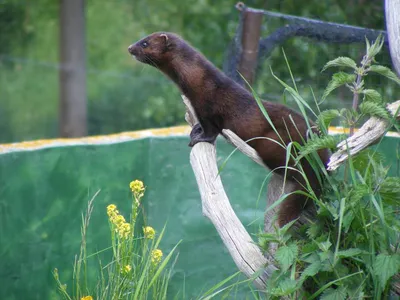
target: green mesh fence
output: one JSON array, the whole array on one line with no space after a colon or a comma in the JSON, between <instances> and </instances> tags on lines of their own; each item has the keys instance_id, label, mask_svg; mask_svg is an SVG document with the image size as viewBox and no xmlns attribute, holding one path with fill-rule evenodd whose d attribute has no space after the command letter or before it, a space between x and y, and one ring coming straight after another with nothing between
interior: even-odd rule
<instances>
[{"instance_id":1,"label":"green mesh fence","mask_svg":"<svg viewBox=\"0 0 400 300\"><path fill-rule=\"evenodd\" d=\"M221 280L236 272L236 267L210 222L202 215L200 197L189 161L188 137L179 136L164 137L149 137L116 144L57 147L32 151L11 152L0 155L0 276L1 285L0 299L59 299L52 273L53 268L58 268L62 282L71 283L74 255L79 252L81 213L85 211L89 199L101 188L100 195L96 198L88 238L88 253L94 253L110 245L109 231L105 207L109 204L116 203L121 211L128 213L130 204L129 182L134 179L142 179L147 187L144 203L149 224L159 231L167 223L167 229L161 248L167 254L179 240L183 240L178 249L179 255L170 286L170 297L180 293L179 299L193 299ZM235 153L222 172L222 179L234 209L250 233L256 233L262 224L265 205L265 191L263 191L261 200L257 202L259 191L267 172L240 153ZM392 167L391 172L397 175L398 169L395 153L399 146L399 138L388 137L383 140L382 148ZM220 165L233 148L221 139L218 143L218 158ZM93 256L90 268L97 268L97 258ZM239 291L236 299L244 299L243 291ZM107 259L107 250L101 254Z\"/></svg>"}]
</instances>

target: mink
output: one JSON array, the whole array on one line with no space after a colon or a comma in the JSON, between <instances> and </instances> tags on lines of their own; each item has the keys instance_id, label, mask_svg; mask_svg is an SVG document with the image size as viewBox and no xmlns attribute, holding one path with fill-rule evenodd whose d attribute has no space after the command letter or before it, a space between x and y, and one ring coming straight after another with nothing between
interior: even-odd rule
<instances>
[{"instance_id":1,"label":"mink","mask_svg":"<svg viewBox=\"0 0 400 300\"><path fill-rule=\"evenodd\" d=\"M307 137L308 128L305 119L298 113L284 105L266 101L262 102L270 118L280 137L276 133L260 109L251 92L227 76L198 51L176 34L164 32L156 32L129 46L128 51L136 60L155 67L161 71L173 81L192 104L199 121L192 129L190 136L191 140L188 146L193 146L199 142L205 142L214 143L218 135L225 129L231 130L255 149L266 165L272 170L276 169L277 174L285 174L286 151L279 143L287 145L292 141L303 145ZM298 217L303 209L313 201L307 201L307 197L301 194L291 194L280 205L278 213L278 225L282 226ZM321 186L315 171L305 159L301 159L301 163L311 187L318 198L321 194ZM286 169L286 179L294 183L297 189L305 192L305 181L301 174L291 169ZM321 149L318 154L325 167L329 158L329 152ZM294 162L291 158L289 165L294 167Z\"/></svg>"}]
</instances>

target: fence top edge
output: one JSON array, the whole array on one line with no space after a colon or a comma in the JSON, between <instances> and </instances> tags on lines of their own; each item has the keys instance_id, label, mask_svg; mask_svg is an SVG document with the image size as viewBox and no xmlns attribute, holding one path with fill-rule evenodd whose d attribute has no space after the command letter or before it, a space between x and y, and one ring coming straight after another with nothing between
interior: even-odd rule
<instances>
[{"instance_id":1,"label":"fence top edge","mask_svg":"<svg viewBox=\"0 0 400 300\"><path fill-rule=\"evenodd\" d=\"M38 150L48 148L53 148L69 146L90 145L104 145L121 143L136 140L153 137L165 137L188 136L191 130L190 126L185 125L181 126L178 126L144 130L125 132L114 134L84 137L80 138L67 138L45 139L36 140L2 144L0 144L0 155L13 152L22 152ZM338 134L345 134L349 132L349 128L339 127L329 127L329 134L335 135ZM391 137L400 138L400 133L394 132L388 132L385 137Z\"/></svg>"}]
</instances>

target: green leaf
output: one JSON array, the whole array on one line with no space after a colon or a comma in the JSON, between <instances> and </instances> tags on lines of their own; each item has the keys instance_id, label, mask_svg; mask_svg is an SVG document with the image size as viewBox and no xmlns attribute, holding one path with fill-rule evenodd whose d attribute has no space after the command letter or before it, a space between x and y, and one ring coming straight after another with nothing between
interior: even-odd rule
<instances>
[{"instance_id":1,"label":"green leaf","mask_svg":"<svg viewBox=\"0 0 400 300\"><path fill-rule=\"evenodd\" d=\"M384 41L384 39L382 35L380 33L379 35L372 45L370 47L367 38L367 53L368 57L373 58L381 51Z\"/></svg>"},{"instance_id":2,"label":"green leaf","mask_svg":"<svg viewBox=\"0 0 400 300\"><path fill-rule=\"evenodd\" d=\"M342 258L351 257L357 256L361 254L363 252L360 249L356 248L350 248L350 249L339 251L337 252L337 256Z\"/></svg>"},{"instance_id":3,"label":"green leaf","mask_svg":"<svg viewBox=\"0 0 400 300\"><path fill-rule=\"evenodd\" d=\"M361 173L363 173L371 163L375 164L379 164L384 161L384 155L381 153L374 150L369 149L365 149L367 150L362 151L356 156L353 158L352 156L353 166L354 168Z\"/></svg>"},{"instance_id":4,"label":"green leaf","mask_svg":"<svg viewBox=\"0 0 400 300\"><path fill-rule=\"evenodd\" d=\"M309 225L309 227L306 232L307 236L312 239L316 238L320 232L322 227L321 224L315 223L313 223Z\"/></svg>"},{"instance_id":5,"label":"green leaf","mask_svg":"<svg viewBox=\"0 0 400 300\"><path fill-rule=\"evenodd\" d=\"M347 291L345 287L343 286L341 286L335 289L331 288L326 289L323 294L322 294L320 299L323 300L341 300L346 299L347 293Z\"/></svg>"},{"instance_id":6,"label":"green leaf","mask_svg":"<svg viewBox=\"0 0 400 300\"><path fill-rule=\"evenodd\" d=\"M363 101L369 101L377 103L382 103L382 96L376 90L370 89L366 89L361 92L364 94L364 97Z\"/></svg>"},{"instance_id":7,"label":"green leaf","mask_svg":"<svg viewBox=\"0 0 400 300\"><path fill-rule=\"evenodd\" d=\"M345 137L345 135L327 135L320 137L316 136L306 142L304 146L302 147L296 160L299 161L305 156L306 156L321 149L336 149L337 144L342 141Z\"/></svg>"},{"instance_id":8,"label":"green leaf","mask_svg":"<svg viewBox=\"0 0 400 300\"><path fill-rule=\"evenodd\" d=\"M279 235L283 236L284 235L286 234L291 227L297 220L295 220L297 219L293 220L286 224L282 227L278 229L279 231Z\"/></svg>"},{"instance_id":9,"label":"green leaf","mask_svg":"<svg viewBox=\"0 0 400 300\"><path fill-rule=\"evenodd\" d=\"M381 184L379 190L380 193L385 201L390 201L390 204L395 206L400 205L400 178L398 177L387 177Z\"/></svg>"},{"instance_id":10,"label":"green leaf","mask_svg":"<svg viewBox=\"0 0 400 300\"><path fill-rule=\"evenodd\" d=\"M395 73L388 68L384 66L378 65L371 65L369 69L370 72L374 72L386 77L387 78L395 82L400 85L400 80Z\"/></svg>"},{"instance_id":11,"label":"green leaf","mask_svg":"<svg viewBox=\"0 0 400 300\"><path fill-rule=\"evenodd\" d=\"M317 250L318 249L317 245L313 242L311 242L304 244L301 248L301 253L304 255L308 255ZM310 263L313 261L307 261Z\"/></svg>"},{"instance_id":12,"label":"green leaf","mask_svg":"<svg viewBox=\"0 0 400 300\"><path fill-rule=\"evenodd\" d=\"M319 260L312 263L304 269L301 275L301 279L306 279L307 277L311 277L317 274L321 269L321 263Z\"/></svg>"},{"instance_id":13,"label":"green leaf","mask_svg":"<svg viewBox=\"0 0 400 300\"><path fill-rule=\"evenodd\" d=\"M349 204L353 207L357 205L359 203L363 196L367 195L371 192L370 191L367 185L363 184L358 184L354 186L353 187L348 193L347 197Z\"/></svg>"},{"instance_id":14,"label":"green leaf","mask_svg":"<svg viewBox=\"0 0 400 300\"><path fill-rule=\"evenodd\" d=\"M359 106L360 112L366 115L374 116L385 119L390 119L390 116L385 107L376 103L366 101L368 102L364 102Z\"/></svg>"},{"instance_id":15,"label":"green leaf","mask_svg":"<svg viewBox=\"0 0 400 300\"><path fill-rule=\"evenodd\" d=\"M324 127L324 128L328 128L328 127L332 121L333 120L338 117L340 116L340 114L339 110L333 109L329 109L331 110L326 110L321 112L317 119L316 123L319 128Z\"/></svg>"},{"instance_id":16,"label":"green leaf","mask_svg":"<svg viewBox=\"0 0 400 300\"><path fill-rule=\"evenodd\" d=\"M353 221L355 216L354 217L354 212L351 210L350 210L346 212L343 218L343 221L342 221L344 232L348 232Z\"/></svg>"},{"instance_id":17,"label":"green leaf","mask_svg":"<svg viewBox=\"0 0 400 300\"><path fill-rule=\"evenodd\" d=\"M387 281L394 275L398 273L400 270L400 255L398 254L391 255L383 254L379 254L376 258L374 263L373 266L373 271L375 276L377 276L381 285L381 286L383 290L386 286Z\"/></svg>"},{"instance_id":18,"label":"green leaf","mask_svg":"<svg viewBox=\"0 0 400 300\"><path fill-rule=\"evenodd\" d=\"M297 281L289 278L285 278L284 280L280 281L277 287L272 289L270 292L274 295L277 296L283 296L288 295L296 291L297 287Z\"/></svg>"},{"instance_id":19,"label":"green leaf","mask_svg":"<svg viewBox=\"0 0 400 300\"><path fill-rule=\"evenodd\" d=\"M381 184L380 188L380 192L385 192L385 193L389 192L396 193L400 193L400 177L387 177Z\"/></svg>"},{"instance_id":20,"label":"green leaf","mask_svg":"<svg viewBox=\"0 0 400 300\"><path fill-rule=\"evenodd\" d=\"M318 243L318 247L319 247L321 251L326 252L327 252L332 245L332 244L329 240L325 240L327 241L321 242Z\"/></svg>"},{"instance_id":21,"label":"green leaf","mask_svg":"<svg viewBox=\"0 0 400 300\"><path fill-rule=\"evenodd\" d=\"M356 77L356 75L354 74L350 74L342 72L338 72L338 73L333 74L332 78L324 92L322 97L321 102L325 100L328 95L335 89L343 85L348 84L349 84L355 81Z\"/></svg>"},{"instance_id":22,"label":"green leaf","mask_svg":"<svg viewBox=\"0 0 400 300\"><path fill-rule=\"evenodd\" d=\"M341 67L349 67L355 70L357 69L357 65L355 61L352 59L348 57L339 57L335 59L330 61L323 67L322 71L325 71L327 68L336 66Z\"/></svg>"},{"instance_id":23,"label":"green leaf","mask_svg":"<svg viewBox=\"0 0 400 300\"><path fill-rule=\"evenodd\" d=\"M286 246L282 246L277 250L275 254L275 258L278 262L283 270L286 271L294 262L297 257L298 253L298 248L297 244L293 243L291 243Z\"/></svg>"}]
</instances>

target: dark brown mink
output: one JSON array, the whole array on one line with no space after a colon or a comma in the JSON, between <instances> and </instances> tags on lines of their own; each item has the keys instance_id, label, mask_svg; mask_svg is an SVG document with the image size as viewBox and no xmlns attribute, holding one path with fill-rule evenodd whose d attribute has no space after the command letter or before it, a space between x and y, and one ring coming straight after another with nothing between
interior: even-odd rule
<instances>
[{"instance_id":1,"label":"dark brown mink","mask_svg":"<svg viewBox=\"0 0 400 300\"><path fill-rule=\"evenodd\" d=\"M223 129L229 129L237 134L242 140L246 141L253 138L264 137L247 142L256 150L267 166L271 169L280 168L275 171L283 175L286 162L286 150L276 143L266 138L281 142L281 138L286 145L293 141L303 144L303 140L307 139L307 125L304 119L300 114L281 104L263 101L264 106L281 137L279 138L262 113L252 94L243 87L228 77L218 69L200 53L176 34L164 32L156 32L129 46L128 52L140 62L156 67L174 81L191 103L196 113L200 123L192 128L190 147L199 142L214 142ZM283 201L279 208L278 217L279 227L298 217L303 208L312 201L307 201L307 197L299 194L292 194ZM321 195L321 187L314 171L304 158L301 163L311 186L317 196ZM302 176L298 172L287 169L287 178L300 190L304 190L305 182ZM326 149L318 152L322 162L326 165L330 154ZM294 120L295 126L289 116ZM293 166L293 160L290 165Z\"/></svg>"}]
</instances>

